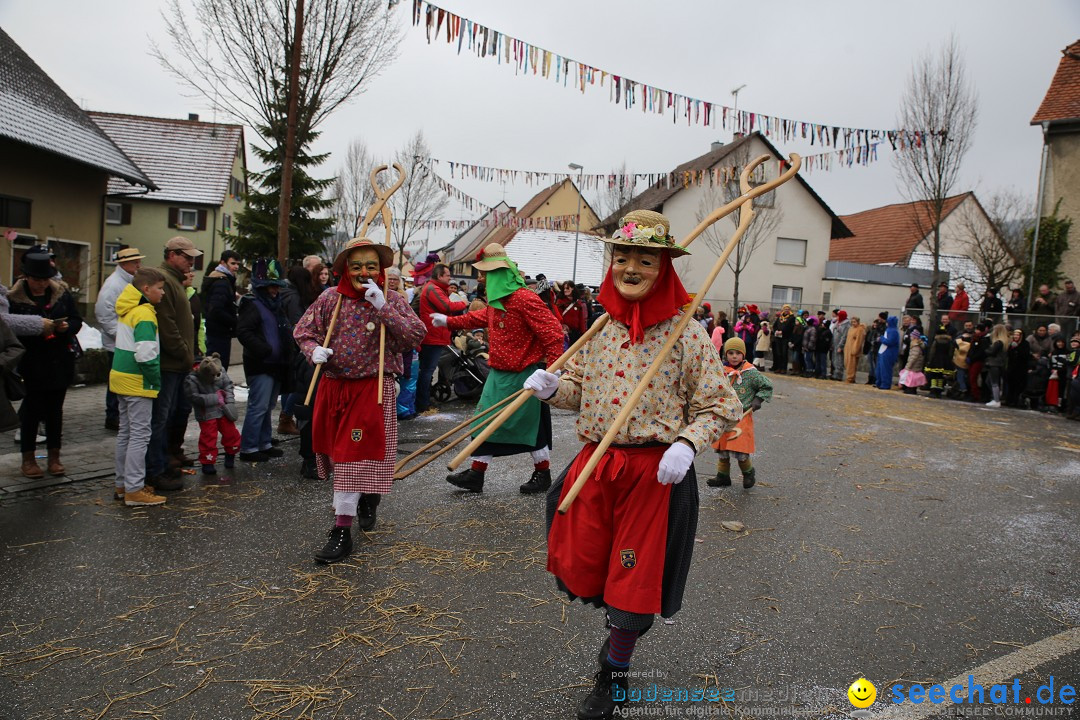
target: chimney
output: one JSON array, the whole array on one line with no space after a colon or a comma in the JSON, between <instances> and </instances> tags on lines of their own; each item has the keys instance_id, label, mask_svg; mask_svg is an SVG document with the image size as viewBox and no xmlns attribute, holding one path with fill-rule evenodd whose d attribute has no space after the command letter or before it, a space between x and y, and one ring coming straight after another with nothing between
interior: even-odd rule
<instances>
[{"instance_id":1,"label":"chimney","mask_svg":"<svg viewBox=\"0 0 1080 720\"><path fill-rule=\"evenodd\" d=\"M733 140L737 140L742 138L746 136L745 133L741 132L734 132L733 135Z\"/></svg>"},{"instance_id":2,"label":"chimney","mask_svg":"<svg viewBox=\"0 0 1080 720\"><path fill-rule=\"evenodd\" d=\"M199 121L199 115L195 113L189 113L188 116L188 120L191 121Z\"/></svg>"},{"instance_id":3,"label":"chimney","mask_svg":"<svg viewBox=\"0 0 1080 720\"><path fill-rule=\"evenodd\" d=\"M723 147L725 143L721 141L713 141L711 144L711 151L716 151Z\"/></svg>"}]
</instances>

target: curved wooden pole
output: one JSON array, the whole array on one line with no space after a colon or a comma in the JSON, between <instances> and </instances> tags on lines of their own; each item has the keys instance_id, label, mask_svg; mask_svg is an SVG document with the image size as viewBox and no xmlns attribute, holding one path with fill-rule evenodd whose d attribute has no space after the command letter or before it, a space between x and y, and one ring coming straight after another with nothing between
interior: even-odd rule
<instances>
[{"instance_id":1,"label":"curved wooden pole","mask_svg":"<svg viewBox=\"0 0 1080 720\"><path fill-rule=\"evenodd\" d=\"M731 213L743 203L767 192L793 177L798 170L798 164L795 165L775 180L744 192L736 199L713 212L694 228L682 243L683 248L689 246L703 231L723 217ZM466 459L535 393L527 389L513 405L507 408L476 438L447 465L449 470L455 470ZM606 325L609 316L605 313L591 326L581 338L547 369L552 372L562 368L569 359L580 350L588 340ZM771 155L762 155L755 159L744 171L748 173L769 159ZM801 163L797 155L791 155L793 162Z\"/></svg>"},{"instance_id":2,"label":"curved wooden pole","mask_svg":"<svg viewBox=\"0 0 1080 720\"><path fill-rule=\"evenodd\" d=\"M343 297L339 293L322 346L324 348L328 346L339 315ZM322 366L322 364L316 364L313 373L303 405L303 407L310 409L310 404Z\"/></svg>"},{"instance_id":3,"label":"curved wooden pole","mask_svg":"<svg viewBox=\"0 0 1080 720\"><path fill-rule=\"evenodd\" d=\"M768 156L763 156L744 168L740 180L742 204L739 225L688 308L684 313L634 391L624 403L620 412L563 499L558 508L559 514L565 514L595 469L620 430L629 419L646 388L668 357L703 300L710 287L724 267L729 256L741 240L753 218L752 199L757 196L752 194L749 185L749 175L756 166L761 164ZM772 182L753 188L759 190L768 186L775 187L790 179L801 165L801 159L794 153L791 157L792 169ZM708 217L716 216L715 212Z\"/></svg>"},{"instance_id":4,"label":"curved wooden pole","mask_svg":"<svg viewBox=\"0 0 1080 720\"><path fill-rule=\"evenodd\" d=\"M400 461L395 467L394 481L404 479L421 469L456 446L465 439L475 430L481 430L499 416L493 412L501 409L508 403L515 399L526 390L522 389L506 397L498 403L487 408L461 423ZM404 466L414 458L464 429L466 432L432 454L421 463L407 471L403 471ZM468 427L476 423L476 428Z\"/></svg>"}]
</instances>

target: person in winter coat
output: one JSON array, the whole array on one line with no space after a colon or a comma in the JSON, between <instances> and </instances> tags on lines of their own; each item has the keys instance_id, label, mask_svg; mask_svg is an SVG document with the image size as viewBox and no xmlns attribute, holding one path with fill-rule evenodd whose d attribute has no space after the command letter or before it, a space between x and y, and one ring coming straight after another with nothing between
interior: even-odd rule
<instances>
[{"instance_id":1,"label":"person in winter coat","mask_svg":"<svg viewBox=\"0 0 1080 720\"><path fill-rule=\"evenodd\" d=\"M101 335L102 345L108 356L111 367L114 352L118 318L115 307L116 301L121 293L131 282L134 274L141 266L141 261L144 257L137 248L127 247L118 251L115 256L116 267L113 272L105 281L98 293L98 298L95 304L95 315ZM111 390L106 389L106 402L105 428L116 431L119 427L119 412L117 398Z\"/></svg>"},{"instance_id":2,"label":"person in winter coat","mask_svg":"<svg viewBox=\"0 0 1080 720\"><path fill-rule=\"evenodd\" d=\"M123 502L127 507L165 505L166 499L154 492L154 488L146 484L146 451L152 436L153 405L161 387L160 351L156 306L164 296L165 275L157 268L141 268L133 274L132 281L121 292L114 304L118 318L113 357L109 379L110 389L117 395L119 423L114 455L115 467L114 499Z\"/></svg>"},{"instance_id":3,"label":"person in winter coat","mask_svg":"<svg viewBox=\"0 0 1080 720\"><path fill-rule=\"evenodd\" d=\"M844 354L847 336L851 327L851 323L845 310L839 310L837 313L837 322L833 328L832 349L832 358L833 374L832 379L837 380L843 380L845 371Z\"/></svg>"},{"instance_id":4,"label":"person in winter coat","mask_svg":"<svg viewBox=\"0 0 1080 720\"><path fill-rule=\"evenodd\" d=\"M1025 391L1025 395L1032 410L1041 410L1051 374L1049 360L1038 352L1034 352L1031 364L1028 371L1028 376Z\"/></svg>"},{"instance_id":5,"label":"person in winter coat","mask_svg":"<svg viewBox=\"0 0 1080 720\"><path fill-rule=\"evenodd\" d=\"M867 336L867 329L859 317L851 317L850 322L842 352L844 369L844 380L848 383L854 383L859 359L862 355Z\"/></svg>"},{"instance_id":6,"label":"person in winter coat","mask_svg":"<svg viewBox=\"0 0 1080 720\"><path fill-rule=\"evenodd\" d=\"M558 297L555 302L563 329L570 345L578 340L587 328L588 311L583 300L584 286L576 286L572 281L568 280L562 284Z\"/></svg>"},{"instance_id":7,"label":"person in winter coat","mask_svg":"<svg viewBox=\"0 0 1080 720\"><path fill-rule=\"evenodd\" d=\"M828 359L830 354L833 342L833 333L827 322L825 323L819 323L816 328L815 347L816 376L820 379L829 379Z\"/></svg>"},{"instance_id":8,"label":"person in winter coat","mask_svg":"<svg viewBox=\"0 0 1080 720\"><path fill-rule=\"evenodd\" d=\"M280 294L286 284L280 264L276 259L259 259L254 266L251 279L253 293L242 300L238 319L237 336L243 348L243 364L249 390L247 409L241 433L240 460L258 462L283 455L283 451L272 445L272 412L284 385L291 385L289 372L296 347L293 337L293 327L288 318Z\"/></svg>"},{"instance_id":9,"label":"person in winter coat","mask_svg":"<svg viewBox=\"0 0 1080 720\"><path fill-rule=\"evenodd\" d=\"M24 380L26 395L19 409L21 422L20 442L23 459L21 472L27 478L41 478L44 474L34 458L38 424L44 420L48 452L47 472L55 476L62 476L67 471L60 461L61 440L63 431L63 407L67 390L74 378L75 354L78 347L76 337L82 325L76 302L62 281L57 279L57 271L47 248L34 246L23 255L21 267L24 277L14 284L8 296L12 315L29 315L44 319L41 328L32 334L18 336L26 350L19 363L19 373Z\"/></svg>"},{"instance_id":10,"label":"person in winter coat","mask_svg":"<svg viewBox=\"0 0 1080 720\"><path fill-rule=\"evenodd\" d=\"M807 318L807 325L803 333L802 337L803 377L810 377L814 376L816 367L817 327L818 322L817 318L812 316Z\"/></svg>"},{"instance_id":11,"label":"person in winter coat","mask_svg":"<svg viewBox=\"0 0 1080 720\"><path fill-rule=\"evenodd\" d=\"M919 286L914 283L910 287L910 293L905 303L904 310L905 314L915 317L920 317L924 308L924 300L919 290Z\"/></svg>"},{"instance_id":12,"label":"person in winter coat","mask_svg":"<svg viewBox=\"0 0 1080 720\"><path fill-rule=\"evenodd\" d=\"M754 417L764 403L771 401L773 388L771 382L752 365L745 361L745 347L739 338L732 338L725 343L722 355L724 370L742 406L743 417L736 426L738 432L735 437L728 437L733 433L725 433L713 445L719 456L716 476L706 482L709 487L731 487L731 458L734 457L741 471L744 490L753 487L756 482L756 470L752 464L752 455L755 451Z\"/></svg>"},{"instance_id":13,"label":"person in winter coat","mask_svg":"<svg viewBox=\"0 0 1080 720\"><path fill-rule=\"evenodd\" d=\"M1067 384L1065 380L1065 370L1068 360L1068 349L1063 335L1057 333L1053 339L1053 347L1048 357L1051 370L1051 375L1046 395L1044 399L1047 406L1058 411L1064 406L1063 397Z\"/></svg>"},{"instance_id":14,"label":"person in winter coat","mask_svg":"<svg viewBox=\"0 0 1080 720\"><path fill-rule=\"evenodd\" d=\"M1012 331L1008 348L1005 378L1005 396L1004 405L1011 407L1021 407L1023 393L1026 385L1028 372L1031 362L1032 355L1030 346L1023 336L1023 331L1018 328Z\"/></svg>"},{"instance_id":15,"label":"person in winter coat","mask_svg":"<svg viewBox=\"0 0 1080 720\"><path fill-rule=\"evenodd\" d=\"M985 365L988 371L988 381L992 395L992 400L987 403L987 407L997 408L1001 407L1002 383L1006 367L1008 347L1011 341L1006 326L1002 324L996 324L993 328L986 354Z\"/></svg>"},{"instance_id":16,"label":"person in winter coat","mask_svg":"<svg viewBox=\"0 0 1080 720\"><path fill-rule=\"evenodd\" d=\"M774 321L772 326L773 372L780 374L786 374L789 361L789 344L792 338L795 324L795 316L790 305L784 304L780 312Z\"/></svg>"},{"instance_id":17,"label":"person in winter coat","mask_svg":"<svg viewBox=\"0 0 1080 720\"><path fill-rule=\"evenodd\" d=\"M1039 324L1034 332L1027 337L1027 341L1033 353L1038 351L1042 357L1046 357L1050 352L1052 348L1052 337L1046 324Z\"/></svg>"},{"instance_id":18,"label":"person in winter coat","mask_svg":"<svg viewBox=\"0 0 1080 720\"><path fill-rule=\"evenodd\" d=\"M19 397L9 397L8 390L8 380L16 371L18 363L25 351L24 347L6 321L0 316L0 371L5 377L0 379L0 432L5 432L20 427L21 422L17 413L10 402Z\"/></svg>"},{"instance_id":19,"label":"person in winter coat","mask_svg":"<svg viewBox=\"0 0 1080 720\"><path fill-rule=\"evenodd\" d=\"M980 305L980 311L989 319L993 321L998 321L1003 310L1003 305L1001 300L997 294L997 290L993 288L988 288Z\"/></svg>"},{"instance_id":20,"label":"person in winter coat","mask_svg":"<svg viewBox=\"0 0 1080 720\"><path fill-rule=\"evenodd\" d=\"M748 308L745 313L741 314L733 329L735 337L740 338L744 343L746 347L755 347L757 335L760 327L760 319L756 312L752 312ZM756 306L748 306L752 308L756 308Z\"/></svg>"},{"instance_id":21,"label":"person in winter coat","mask_svg":"<svg viewBox=\"0 0 1080 720\"><path fill-rule=\"evenodd\" d=\"M952 380L955 374L955 369L953 363L953 353L954 349L953 340L946 321L942 321L938 326L927 353L925 371L930 387L929 396L935 398L941 398L944 392L946 383Z\"/></svg>"},{"instance_id":22,"label":"person in winter coat","mask_svg":"<svg viewBox=\"0 0 1080 720\"><path fill-rule=\"evenodd\" d=\"M1078 292L1072 280L1065 280L1064 285L1064 291L1057 296L1054 303L1055 313L1061 322L1066 318L1080 316L1080 292Z\"/></svg>"},{"instance_id":23,"label":"person in winter coat","mask_svg":"<svg viewBox=\"0 0 1080 720\"><path fill-rule=\"evenodd\" d=\"M1005 312L1010 315L1021 315L1025 314L1027 305L1022 288L1011 288L1010 297L1004 306ZM1018 325L1022 322L1023 318L1017 318L1014 324Z\"/></svg>"},{"instance_id":24,"label":"person in winter coat","mask_svg":"<svg viewBox=\"0 0 1080 720\"><path fill-rule=\"evenodd\" d=\"M968 385L971 398L976 402L981 402L983 398L982 390L985 389L980 382L990 343L990 323L980 322L979 326L974 330L967 357L968 369Z\"/></svg>"},{"instance_id":25,"label":"person in winter coat","mask_svg":"<svg viewBox=\"0 0 1080 720\"><path fill-rule=\"evenodd\" d=\"M917 389L926 384L926 378L923 371L925 362L924 349L927 339L916 331L910 335L908 360L900 374L899 383L904 393L913 395L917 394Z\"/></svg>"},{"instance_id":26,"label":"person in winter coat","mask_svg":"<svg viewBox=\"0 0 1080 720\"><path fill-rule=\"evenodd\" d=\"M953 364L956 369L955 379L956 383L954 391L950 392L950 397L958 399L969 399L968 368L968 355L974 336L968 332L963 332L954 339L953 348Z\"/></svg>"},{"instance_id":27,"label":"person in winter coat","mask_svg":"<svg viewBox=\"0 0 1080 720\"><path fill-rule=\"evenodd\" d=\"M961 327L966 321L970 319L967 312L970 306L970 299L967 293L963 282L958 282L951 307L948 315L950 323L957 329Z\"/></svg>"},{"instance_id":28,"label":"person in winter coat","mask_svg":"<svg viewBox=\"0 0 1080 720\"><path fill-rule=\"evenodd\" d=\"M755 354L753 364L757 369L763 372L765 371L765 359L770 350L771 344L771 336L772 331L768 321L762 320L755 350Z\"/></svg>"},{"instance_id":29,"label":"person in winter coat","mask_svg":"<svg viewBox=\"0 0 1080 720\"><path fill-rule=\"evenodd\" d=\"M236 413L233 383L225 370L216 352L204 357L197 368L190 373L185 380L184 389L200 427L199 448L199 459L204 476L216 474L215 464L218 456L217 440L220 434L225 453L224 468L233 468L241 443L241 436L235 425Z\"/></svg>"},{"instance_id":30,"label":"person in winter coat","mask_svg":"<svg viewBox=\"0 0 1080 720\"><path fill-rule=\"evenodd\" d=\"M236 274L240 267L240 255L232 250L226 250L221 253L219 263L215 269L204 276L201 287L201 299L206 328L205 348L208 354L216 352L220 357L223 369L227 371L230 365L232 340L236 335L237 319L236 288Z\"/></svg>"},{"instance_id":31,"label":"person in winter coat","mask_svg":"<svg viewBox=\"0 0 1080 720\"><path fill-rule=\"evenodd\" d=\"M899 320L896 316L889 316L886 322L886 328L879 346L877 357L877 366L875 372L876 383L875 388L888 390L892 388L893 370L899 355L900 335L898 328Z\"/></svg>"}]
</instances>

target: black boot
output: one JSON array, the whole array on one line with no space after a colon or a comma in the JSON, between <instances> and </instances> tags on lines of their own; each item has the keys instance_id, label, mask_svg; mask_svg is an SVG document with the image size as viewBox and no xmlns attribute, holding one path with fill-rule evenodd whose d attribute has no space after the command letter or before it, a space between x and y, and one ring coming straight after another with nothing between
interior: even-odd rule
<instances>
[{"instance_id":1,"label":"black boot","mask_svg":"<svg viewBox=\"0 0 1080 720\"><path fill-rule=\"evenodd\" d=\"M628 686L626 674L627 669L617 668L609 663L606 656L606 651L602 649L599 661L600 669L595 675L595 683L591 693L578 705L577 716L578 720L610 720L613 716L616 707L622 707L626 702Z\"/></svg>"},{"instance_id":2,"label":"black boot","mask_svg":"<svg viewBox=\"0 0 1080 720\"><path fill-rule=\"evenodd\" d=\"M351 528L334 526L329 532L327 544L319 551L314 556L317 561L327 564L341 561L348 557L353 548L351 536Z\"/></svg>"},{"instance_id":3,"label":"black boot","mask_svg":"<svg viewBox=\"0 0 1080 720\"><path fill-rule=\"evenodd\" d=\"M731 478L729 473L718 471L714 478L707 480L707 485L710 487L731 487Z\"/></svg>"},{"instance_id":4,"label":"black boot","mask_svg":"<svg viewBox=\"0 0 1080 720\"><path fill-rule=\"evenodd\" d=\"M447 476L446 480L451 484L474 493L482 493L484 481L484 472L474 470L470 467L462 471Z\"/></svg>"},{"instance_id":5,"label":"black boot","mask_svg":"<svg viewBox=\"0 0 1080 720\"><path fill-rule=\"evenodd\" d=\"M302 463L301 470L301 475L303 479L314 480L318 479L317 465L314 457L309 458L305 458Z\"/></svg>"},{"instance_id":6,"label":"black boot","mask_svg":"<svg viewBox=\"0 0 1080 720\"><path fill-rule=\"evenodd\" d=\"M520 486L519 490L523 494L533 494L547 491L550 487L551 483L551 475L549 469L542 470L536 469L527 482Z\"/></svg>"},{"instance_id":7,"label":"black boot","mask_svg":"<svg viewBox=\"0 0 1080 720\"><path fill-rule=\"evenodd\" d=\"M376 510L381 500L381 494L364 493L360 498L357 509L357 524L359 529L365 532L372 530L376 522Z\"/></svg>"},{"instance_id":8,"label":"black boot","mask_svg":"<svg viewBox=\"0 0 1080 720\"><path fill-rule=\"evenodd\" d=\"M743 473L743 489L751 489L756 483L756 468L752 467L744 472Z\"/></svg>"}]
</instances>

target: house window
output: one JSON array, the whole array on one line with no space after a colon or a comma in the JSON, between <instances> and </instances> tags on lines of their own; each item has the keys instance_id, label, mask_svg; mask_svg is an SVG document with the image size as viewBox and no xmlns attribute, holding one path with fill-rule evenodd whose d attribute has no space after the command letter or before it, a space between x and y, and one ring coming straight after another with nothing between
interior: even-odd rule
<instances>
[{"instance_id":1,"label":"house window","mask_svg":"<svg viewBox=\"0 0 1080 720\"><path fill-rule=\"evenodd\" d=\"M122 224L123 208L121 203L106 203L106 223L109 224L117 225Z\"/></svg>"},{"instance_id":2,"label":"house window","mask_svg":"<svg viewBox=\"0 0 1080 720\"><path fill-rule=\"evenodd\" d=\"M104 244L104 264L107 265L114 266L116 263L115 257L118 252L126 246L118 239L112 242L106 241Z\"/></svg>"},{"instance_id":3,"label":"house window","mask_svg":"<svg viewBox=\"0 0 1080 720\"><path fill-rule=\"evenodd\" d=\"M772 294L771 303L774 308L778 308L785 304L796 306L802 304L802 293L803 289L801 287L775 286L772 286Z\"/></svg>"},{"instance_id":4,"label":"house window","mask_svg":"<svg viewBox=\"0 0 1080 720\"><path fill-rule=\"evenodd\" d=\"M197 210L180 208L178 211L177 222L177 229L192 230L196 229L198 222L198 214Z\"/></svg>"},{"instance_id":5,"label":"house window","mask_svg":"<svg viewBox=\"0 0 1080 720\"><path fill-rule=\"evenodd\" d=\"M26 199L0 195L0 226L27 228L31 226L31 201Z\"/></svg>"},{"instance_id":6,"label":"house window","mask_svg":"<svg viewBox=\"0 0 1080 720\"><path fill-rule=\"evenodd\" d=\"M806 266L806 258L807 240L795 239L777 237L775 263L802 266Z\"/></svg>"},{"instance_id":7,"label":"house window","mask_svg":"<svg viewBox=\"0 0 1080 720\"><path fill-rule=\"evenodd\" d=\"M822 297L822 303L823 309L827 311L830 309L831 301L831 292L825 290Z\"/></svg>"},{"instance_id":8,"label":"house window","mask_svg":"<svg viewBox=\"0 0 1080 720\"><path fill-rule=\"evenodd\" d=\"M223 231L227 231L231 230L231 214L223 214L222 223L222 227Z\"/></svg>"}]
</instances>

